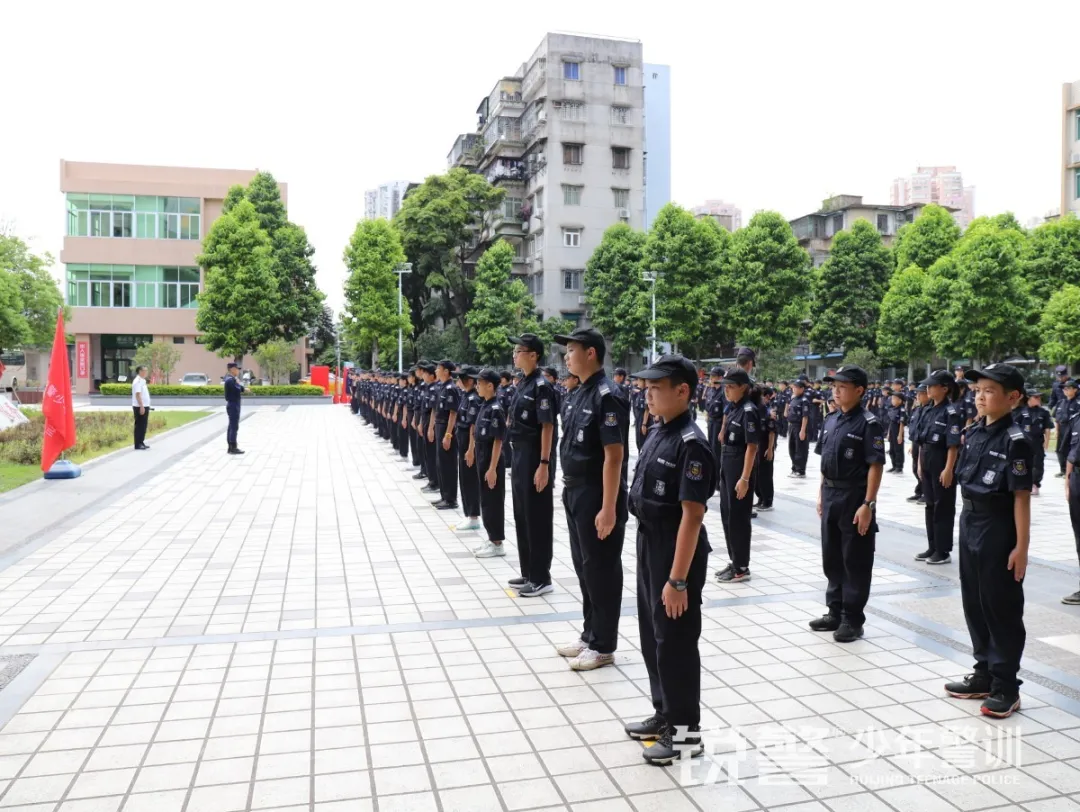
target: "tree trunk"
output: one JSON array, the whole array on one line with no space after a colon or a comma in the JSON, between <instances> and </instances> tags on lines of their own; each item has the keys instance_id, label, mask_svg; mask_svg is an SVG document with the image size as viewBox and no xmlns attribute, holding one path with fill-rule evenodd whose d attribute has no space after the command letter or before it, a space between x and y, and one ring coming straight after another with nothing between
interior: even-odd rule
<instances>
[{"instance_id":1,"label":"tree trunk","mask_svg":"<svg viewBox=\"0 0 1080 812\"><path fill-rule=\"evenodd\" d=\"M914 380L914 359L909 359L908 366L907 376L907 380L910 382Z\"/></svg>"},{"instance_id":2,"label":"tree trunk","mask_svg":"<svg viewBox=\"0 0 1080 812\"><path fill-rule=\"evenodd\" d=\"M378 362L378 355L379 347L377 337L373 341L371 369L376 369Z\"/></svg>"}]
</instances>

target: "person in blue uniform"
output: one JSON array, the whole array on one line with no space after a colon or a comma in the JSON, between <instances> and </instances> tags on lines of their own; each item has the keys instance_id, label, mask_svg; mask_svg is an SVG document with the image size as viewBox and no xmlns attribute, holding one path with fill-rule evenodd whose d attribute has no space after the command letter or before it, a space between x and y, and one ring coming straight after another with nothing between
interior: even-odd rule
<instances>
[{"instance_id":1,"label":"person in blue uniform","mask_svg":"<svg viewBox=\"0 0 1080 812\"><path fill-rule=\"evenodd\" d=\"M1029 436L1012 421L1015 407L1023 401L1024 379L1019 370L1007 364L991 364L981 371L968 370L966 379L977 384L976 404L979 418L967 429L957 468L963 503L959 533L961 596L975 661L973 672L959 681L944 685L949 696L984 700L980 709L984 716L1004 719L1020 708L1018 673L1025 641L1023 581L1028 561L1033 454Z\"/></svg>"},{"instance_id":2,"label":"person in blue uniform","mask_svg":"<svg viewBox=\"0 0 1080 812\"><path fill-rule=\"evenodd\" d=\"M715 366L710 369L709 383L704 401L704 409L706 413L707 421L706 435L709 440L715 457L719 460L721 448L721 434L725 412L726 403L722 381L724 370L719 366Z\"/></svg>"},{"instance_id":3,"label":"person in blue uniform","mask_svg":"<svg viewBox=\"0 0 1080 812\"><path fill-rule=\"evenodd\" d=\"M702 620L701 605L710 548L703 521L709 499L715 491L716 463L708 441L690 417L689 404L698 380L694 365L680 355L664 355L637 376L647 381L649 409L661 421L648 435L636 468L630 492L630 511L638 520L637 545L637 593L640 646L649 679L654 714L644 721L627 725L624 731L633 739L655 742L643 750L644 760L653 765L668 765L680 757L701 755L700 716L701 662L699 648Z\"/></svg>"},{"instance_id":4,"label":"person in blue uniform","mask_svg":"<svg viewBox=\"0 0 1080 812\"><path fill-rule=\"evenodd\" d=\"M908 420L907 433L911 443L912 469L916 483L913 494L907 497L906 501L921 504L925 504L919 470L919 462L922 427L922 417L926 411L926 407L929 402L926 386L920 384L916 386L911 412Z\"/></svg>"},{"instance_id":5,"label":"person in blue uniform","mask_svg":"<svg viewBox=\"0 0 1080 812\"><path fill-rule=\"evenodd\" d=\"M1066 465L1066 472L1064 493L1068 508L1078 556L1080 559L1080 415L1075 415L1063 429L1069 449ZM1064 604L1080 605L1080 591L1065 596L1061 599ZM1077 381L1069 379L1064 386L1065 393L1076 392Z\"/></svg>"},{"instance_id":6,"label":"person in blue uniform","mask_svg":"<svg viewBox=\"0 0 1080 812\"><path fill-rule=\"evenodd\" d=\"M568 413L573 401L575 392L580 388L581 381L575 374L568 372L563 381L564 394L561 401L559 418L559 422L565 427Z\"/></svg>"},{"instance_id":7,"label":"person in blue uniform","mask_svg":"<svg viewBox=\"0 0 1080 812\"><path fill-rule=\"evenodd\" d=\"M773 509L774 490L774 462L778 420L775 405L775 392L770 386L762 387L761 422L762 436L758 446L758 458L755 468L755 492L759 500L755 507L760 511L768 511Z\"/></svg>"},{"instance_id":8,"label":"person in blue uniform","mask_svg":"<svg viewBox=\"0 0 1080 812\"><path fill-rule=\"evenodd\" d=\"M579 328L569 335L556 335L553 341L566 347L565 364L582 381L567 412L560 451L563 473L563 504L566 514L572 560L582 593L583 629L577 640L557 647L557 652L568 659L572 670L592 670L613 663L617 645L623 583L622 551L627 519L627 469L629 454L630 406L623 389L618 388L605 376L603 366L607 347L603 335L593 328Z\"/></svg>"},{"instance_id":9,"label":"person in blue uniform","mask_svg":"<svg viewBox=\"0 0 1080 812\"><path fill-rule=\"evenodd\" d=\"M1077 398L1078 388L1078 382L1073 379L1067 379L1062 385L1064 397L1057 405L1057 409L1054 415L1058 428L1056 453L1059 461L1060 471L1056 476L1060 478L1065 476L1067 462L1073 440L1072 433L1070 427L1074 419L1080 412L1080 402Z\"/></svg>"},{"instance_id":10,"label":"person in blue uniform","mask_svg":"<svg viewBox=\"0 0 1080 812\"><path fill-rule=\"evenodd\" d=\"M616 388L621 391L628 401L629 399L629 385L627 371L624 367L616 367L613 371L613 376L612 380Z\"/></svg>"},{"instance_id":11,"label":"person in blue uniform","mask_svg":"<svg viewBox=\"0 0 1080 812\"><path fill-rule=\"evenodd\" d=\"M454 430L456 425L459 396L450 376L456 368L456 363L444 358L436 367L437 380L434 391L433 424L429 432L429 441L435 445L440 497L434 504L438 510L455 510L458 505L457 451Z\"/></svg>"},{"instance_id":12,"label":"person in blue uniform","mask_svg":"<svg viewBox=\"0 0 1080 812\"><path fill-rule=\"evenodd\" d=\"M930 401L920 421L920 452L919 467L925 503L925 522L928 541L928 549L916 555L915 559L931 564L945 564L951 561L955 516L956 494L955 469L959 454L964 420L960 404L954 402L958 394L954 379L944 370L937 370L923 381Z\"/></svg>"},{"instance_id":13,"label":"person in blue uniform","mask_svg":"<svg viewBox=\"0 0 1080 812\"><path fill-rule=\"evenodd\" d=\"M458 480L461 498L462 511L466 518L466 522L456 528L462 531L470 531L480 529L480 475L475 464L475 452L471 453L473 444L472 437L472 429L479 411L481 400L476 390L476 378L480 370L471 366L462 366L456 375L458 388L457 418L454 428L454 441L458 456Z\"/></svg>"},{"instance_id":14,"label":"person in blue uniform","mask_svg":"<svg viewBox=\"0 0 1080 812\"><path fill-rule=\"evenodd\" d=\"M491 369L484 369L479 374L476 385L481 402L475 421L472 426L470 449L480 481L480 507L484 528L488 537L486 542L473 551L476 558L502 557L506 555L504 519L505 489L505 468L500 459L504 444L506 415L497 397L497 390L500 380L499 374Z\"/></svg>"},{"instance_id":15,"label":"person in blue uniform","mask_svg":"<svg viewBox=\"0 0 1080 812\"><path fill-rule=\"evenodd\" d=\"M1053 427L1053 420L1050 413L1042 404L1042 394L1036 389L1030 388L1026 391L1028 414L1027 419L1023 427L1031 440L1034 458L1033 467L1033 480L1032 495L1038 497L1042 483L1045 469L1045 459L1050 437L1050 432Z\"/></svg>"},{"instance_id":16,"label":"person in blue uniform","mask_svg":"<svg viewBox=\"0 0 1080 812\"><path fill-rule=\"evenodd\" d=\"M224 389L228 422L227 436L228 454L237 455L246 453L238 448L238 430L241 406L241 397L246 390L237 377L239 369L238 364L231 362L227 364L227 373L224 379Z\"/></svg>"},{"instance_id":17,"label":"person in blue uniform","mask_svg":"<svg viewBox=\"0 0 1080 812\"><path fill-rule=\"evenodd\" d=\"M511 487L521 575L509 581L509 585L518 589L520 597L539 597L553 591L550 571L553 552L553 477L550 467L553 450L554 424L557 416L554 410L554 399L550 388L537 367L545 348L543 341L533 333L509 338L514 347L515 363L523 377L516 387L508 415L508 432L512 447Z\"/></svg>"},{"instance_id":18,"label":"person in blue uniform","mask_svg":"<svg viewBox=\"0 0 1080 812\"><path fill-rule=\"evenodd\" d=\"M752 382L745 370L735 367L728 370L723 379L727 407L724 420L719 463L719 484L722 522L727 543L728 565L715 574L720 582L741 582L750 580L749 567L752 529L751 516L753 506L754 470L763 433L760 421L759 401L751 392Z\"/></svg>"},{"instance_id":19,"label":"person in blue uniform","mask_svg":"<svg viewBox=\"0 0 1080 812\"><path fill-rule=\"evenodd\" d=\"M1051 395L1048 403L1048 407L1052 415L1054 414L1057 406L1060 401L1064 399L1064 383L1069 379L1068 368L1066 365L1057 365L1055 368L1055 379L1051 387Z\"/></svg>"},{"instance_id":20,"label":"person in blue uniform","mask_svg":"<svg viewBox=\"0 0 1080 812\"><path fill-rule=\"evenodd\" d=\"M849 643L863 636L864 612L870 593L877 527L876 520L876 501L885 461L884 429L877 417L861 403L868 385L867 373L860 367L852 365L842 367L825 381L833 384L833 397L838 407L827 419L815 451L821 458L822 476L817 506L821 522L823 569L828 582L826 593L827 614L809 623L813 631L832 631L836 642Z\"/></svg>"},{"instance_id":21,"label":"person in blue uniform","mask_svg":"<svg viewBox=\"0 0 1080 812\"><path fill-rule=\"evenodd\" d=\"M809 451L809 429L811 405L805 395L807 383L806 379L799 379L792 383L792 396L786 407L785 418L788 425L788 449L792 467L790 477L804 477Z\"/></svg>"},{"instance_id":22,"label":"person in blue uniform","mask_svg":"<svg viewBox=\"0 0 1080 812\"><path fill-rule=\"evenodd\" d=\"M636 449L640 452L648 432L651 418L647 407L645 381L635 377L630 397L631 398L632 416L631 434L633 435Z\"/></svg>"},{"instance_id":23,"label":"person in blue uniform","mask_svg":"<svg viewBox=\"0 0 1080 812\"><path fill-rule=\"evenodd\" d=\"M892 391L889 397L890 404L886 412L886 420L889 458L892 466L889 470L890 473L902 474L905 454L904 433L906 417L903 394L899 391Z\"/></svg>"}]
</instances>

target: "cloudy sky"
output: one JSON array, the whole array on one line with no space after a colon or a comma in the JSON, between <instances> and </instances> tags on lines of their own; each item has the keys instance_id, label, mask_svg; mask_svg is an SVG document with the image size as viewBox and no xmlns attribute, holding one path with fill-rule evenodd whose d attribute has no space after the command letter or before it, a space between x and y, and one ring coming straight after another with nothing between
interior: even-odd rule
<instances>
[{"instance_id":1,"label":"cloudy sky","mask_svg":"<svg viewBox=\"0 0 1080 812\"><path fill-rule=\"evenodd\" d=\"M456 134L474 129L476 105L500 76L514 73L550 29L642 39L646 60L672 65L673 118L672 195L686 207L714 197L734 202L748 215L765 207L796 218L833 193L862 194L870 202L888 202L890 181L922 164L956 164L976 191L976 214L1013 210L1023 222L1058 205L1062 82L1080 79L1076 0L1044 0L1018 7L982 0L911 0L891 4L860 2L586 0L507 3L190 0L171 4L117 0L99 3L38 1L4 3L0 74L6 82L0 131L0 216L38 249L60 253L65 213L59 189L59 159L265 169L290 185L290 217L307 229L317 251L320 284L334 307L341 305L342 250L363 208L363 190L392 179L416 179L441 170Z\"/></svg>"}]
</instances>

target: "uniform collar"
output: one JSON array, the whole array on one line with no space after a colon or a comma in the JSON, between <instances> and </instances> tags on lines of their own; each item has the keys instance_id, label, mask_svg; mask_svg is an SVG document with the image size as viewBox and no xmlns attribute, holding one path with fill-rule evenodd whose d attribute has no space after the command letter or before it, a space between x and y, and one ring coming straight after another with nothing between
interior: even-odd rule
<instances>
[{"instance_id":1,"label":"uniform collar","mask_svg":"<svg viewBox=\"0 0 1080 812\"><path fill-rule=\"evenodd\" d=\"M602 367L585 380L581 381L580 386L593 385L599 384L600 380L605 377L605 372Z\"/></svg>"},{"instance_id":2,"label":"uniform collar","mask_svg":"<svg viewBox=\"0 0 1080 812\"><path fill-rule=\"evenodd\" d=\"M991 435L997 434L1007 429L1014 424L1013 412L1010 413L1000 418L992 423L988 424L983 419L982 424L984 429Z\"/></svg>"},{"instance_id":3,"label":"uniform collar","mask_svg":"<svg viewBox=\"0 0 1080 812\"><path fill-rule=\"evenodd\" d=\"M662 426L665 430L678 431L691 422L690 419L690 411L688 409L669 422L664 423Z\"/></svg>"}]
</instances>

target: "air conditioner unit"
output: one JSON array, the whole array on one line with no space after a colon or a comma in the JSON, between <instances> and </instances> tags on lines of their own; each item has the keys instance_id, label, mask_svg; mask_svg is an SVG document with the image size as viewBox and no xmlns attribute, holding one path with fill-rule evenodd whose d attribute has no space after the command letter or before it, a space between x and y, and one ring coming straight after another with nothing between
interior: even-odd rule
<instances>
[{"instance_id":1,"label":"air conditioner unit","mask_svg":"<svg viewBox=\"0 0 1080 812\"><path fill-rule=\"evenodd\" d=\"M542 259L543 253L542 249L539 248L535 250L534 256L536 260L538 260Z\"/></svg>"},{"instance_id":2,"label":"air conditioner unit","mask_svg":"<svg viewBox=\"0 0 1080 812\"><path fill-rule=\"evenodd\" d=\"M583 295L577 297L577 304L580 305L586 305L587 301L585 296Z\"/></svg>"},{"instance_id":3,"label":"air conditioner unit","mask_svg":"<svg viewBox=\"0 0 1080 812\"><path fill-rule=\"evenodd\" d=\"M544 208L537 208L534 213L534 217L539 220L542 220L544 216Z\"/></svg>"},{"instance_id":4,"label":"air conditioner unit","mask_svg":"<svg viewBox=\"0 0 1080 812\"><path fill-rule=\"evenodd\" d=\"M1073 153L1071 157L1071 164L1080 164L1080 153Z\"/></svg>"},{"instance_id":5,"label":"air conditioner unit","mask_svg":"<svg viewBox=\"0 0 1080 812\"><path fill-rule=\"evenodd\" d=\"M546 121L547 115L547 111L543 109L537 112L537 121L542 122Z\"/></svg>"},{"instance_id":6,"label":"air conditioner unit","mask_svg":"<svg viewBox=\"0 0 1080 812\"><path fill-rule=\"evenodd\" d=\"M630 210L627 208L618 208L617 211L617 215L620 219L625 220L630 220Z\"/></svg>"}]
</instances>

